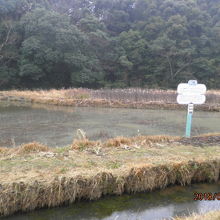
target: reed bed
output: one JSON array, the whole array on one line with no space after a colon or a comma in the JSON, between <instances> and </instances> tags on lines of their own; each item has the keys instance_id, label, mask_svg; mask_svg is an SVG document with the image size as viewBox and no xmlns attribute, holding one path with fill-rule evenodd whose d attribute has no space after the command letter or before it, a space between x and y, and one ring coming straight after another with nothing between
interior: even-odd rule
<instances>
[{"instance_id":1,"label":"reed bed","mask_svg":"<svg viewBox=\"0 0 220 220\"><path fill-rule=\"evenodd\" d=\"M91 200L98 199L103 196L108 195L120 195L124 193L131 193L161 189L174 184L187 185L196 182L215 182L219 180L220 166L220 144L217 140L212 147L208 145L201 147L181 144L181 137L157 136L139 136L131 138L126 138L120 137L108 140L103 142L99 141L89 141L83 134L79 140L74 140L71 145L61 148L51 148L35 142L27 144L14 148L0 148L0 216L6 216L18 212L26 212L40 208L54 207L69 204L82 199ZM216 136L220 136L220 134L206 135L204 137L208 138L212 137L214 142Z\"/></svg>"},{"instance_id":2,"label":"reed bed","mask_svg":"<svg viewBox=\"0 0 220 220\"><path fill-rule=\"evenodd\" d=\"M63 89L57 90L53 89L49 90L23 91L14 90L10 91L4 91L0 92L0 100L16 101L46 104L54 105L69 106L80 106L109 107L114 107L135 108L166 109L181 109L185 108L185 106L177 104L176 99L177 93L173 90L157 90L136 88L122 89L105 89L95 90L80 88L78 89L69 89L65 90ZM196 108L204 111L220 111L220 92L215 90L208 91L206 96L207 98L206 104L202 105L196 106Z\"/></svg>"}]
</instances>

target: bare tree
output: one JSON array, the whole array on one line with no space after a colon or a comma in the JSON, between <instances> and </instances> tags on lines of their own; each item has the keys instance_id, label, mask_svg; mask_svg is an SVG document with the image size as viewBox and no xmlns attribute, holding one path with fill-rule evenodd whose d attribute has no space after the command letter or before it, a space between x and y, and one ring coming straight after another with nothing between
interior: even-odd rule
<instances>
[{"instance_id":1,"label":"bare tree","mask_svg":"<svg viewBox=\"0 0 220 220\"><path fill-rule=\"evenodd\" d=\"M3 57L2 51L5 46L9 43L9 41L12 31L12 26L10 22L6 23L5 22L6 29L7 27L7 32L5 38L1 44L0 45L0 59L4 58Z\"/></svg>"}]
</instances>

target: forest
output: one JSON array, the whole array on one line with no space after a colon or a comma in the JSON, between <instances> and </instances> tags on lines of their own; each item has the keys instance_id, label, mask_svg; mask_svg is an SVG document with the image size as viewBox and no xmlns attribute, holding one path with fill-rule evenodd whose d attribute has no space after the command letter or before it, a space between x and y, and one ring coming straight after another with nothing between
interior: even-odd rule
<instances>
[{"instance_id":1,"label":"forest","mask_svg":"<svg viewBox=\"0 0 220 220\"><path fill-rule=\"evenodd\" d=\"M166 88L176 88L178 83L194 79L206 84L211 89L220 89L220 0L214 0L0 0L0 90L7 89L38 89L84 87L96 89L101 88L118 88L135 87L168 89Z\"/></svg>"}]
</instances>

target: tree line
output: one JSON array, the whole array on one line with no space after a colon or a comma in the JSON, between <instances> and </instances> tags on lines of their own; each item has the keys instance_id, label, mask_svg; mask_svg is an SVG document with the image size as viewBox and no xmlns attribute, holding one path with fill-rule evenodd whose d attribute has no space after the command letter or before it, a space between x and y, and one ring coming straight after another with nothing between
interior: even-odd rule
<instances>
[{"instance_id":1,"label":"tree line","mask_svg":"<svg viewBox=\"0 0 220 220\"><path fill-rule=\"evenodd\" d=\"M192 79L196 79L201 82L206 83L209 88L220 88L220 0L0 0L0 89L21 88L57 88L80 87L96 88L105 87L110 88L121 87L176 88L177 83Z\"/></svg>"}]
</instances>

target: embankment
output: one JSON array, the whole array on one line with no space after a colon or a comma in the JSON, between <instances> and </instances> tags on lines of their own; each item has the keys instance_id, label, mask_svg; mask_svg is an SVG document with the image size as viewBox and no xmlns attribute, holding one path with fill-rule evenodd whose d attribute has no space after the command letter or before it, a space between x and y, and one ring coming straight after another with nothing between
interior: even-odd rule
<instances>
[{"instance_id":1,"label":"embankment","mask_svg":"<svg viewBox=\"0 0 220 220\"><path fill-rule=\"evenodd\" d=\"M62 148L50 148L38 143L32 143L23 145L17 148L0 148L0 215L5 216L13 214L20 211L25 212L46 207L53 207L71 203L83 199L97 199L108 194L113 195L120 195L123 193L133 193L141 191L150 191L163 188L174 184L187 185L196 182L215 182L219 180L220 166L220 134L195 137L198 139L201 138L208 140L205 145L199 146L194 144L193 140L185 145L184 139L176 137L158 136L141 136L130 138L123 138L121 137L108 140L104 142L84 140L76 140L69 146Z\"/></svg>"}]
</instances>

